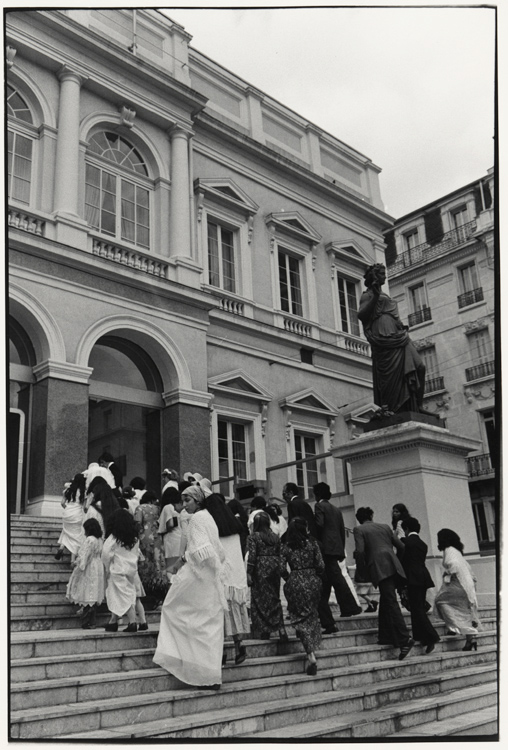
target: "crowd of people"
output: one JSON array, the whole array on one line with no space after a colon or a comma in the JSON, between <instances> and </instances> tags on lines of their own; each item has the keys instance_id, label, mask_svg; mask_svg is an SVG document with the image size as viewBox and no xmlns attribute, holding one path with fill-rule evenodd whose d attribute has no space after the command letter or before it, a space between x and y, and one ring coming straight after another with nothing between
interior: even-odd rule
<instances>
[{"instance_id":1,"label":"crowd of people","mask_svg":"<svg viewBox=\"0 0 508 750\"><path fill-rule=\"evenodd\" d=\"M224 638L232 638L236 666L248 657L243 638L269 639L274 632L281 643L289 640L284 620L281 593L286 600L288 620L302 644L307 658L305 670L309 676L317 674L317 652L323 636L339 631L328 601L333 589L342 618L378 611L378 643L399 648L399 659L405 659L417 641L431 654L440 638L428 616L427 590L435 585L425 565L427 546L419 536L420 524L401 503L392 507L392 524L376 523L371 508L358 508L356 515L353 582L346 561L346 531L341 510L331 502L331 489L323 481L313 486L315 509L299 496L298 486L290 482L283 487L283 498L287 506L287 522L278 503L268 503L262 495L253 498L249 513L237 499L227 501L222 494L213 492L211 482L197 473L187 472L181 482L176 471L164 469L160 493L147 489L145 479L136 476L125 486L122 475L109 454L104 454L64 488L61 532L57 560L68 550L74 567L67 588L67 599L79 605L84 629L96 628L96 609L105 599L110 615L105 631L116 632L123 617L128 621L124 633L148 629L143 604L147 595L162 612L154 661L187 685L219 689L222 669L229 659ZM475 583L458 535L448 528L438 532L438 547L443 553L443 581L434 603L437 614L446 622L447 634L466 635L464 650L476 649L479 622ZM407 626L400 604L411 612L411 632ZM360 598L368 605L363 611Z\"/></svg>"}]
</instances>

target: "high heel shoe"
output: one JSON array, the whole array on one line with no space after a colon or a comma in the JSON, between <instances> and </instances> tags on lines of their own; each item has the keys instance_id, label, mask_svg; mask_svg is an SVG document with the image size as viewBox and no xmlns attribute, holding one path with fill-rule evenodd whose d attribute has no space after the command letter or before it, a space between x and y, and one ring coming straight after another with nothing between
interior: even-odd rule
<instances>
[{"instance_id":1,"label":"high heel shoe","mask_svg":"<svg viewBox=\"0 0 508 750\"><path fill-rule=\"evenodd\" d=\"M462 649L462 651L470 651L474 650L476 653L477 649L477 645L478 646L476 638L471 638L467 637L465 646Z\"/></svg>"},{"instance_id":2,"label":"high heel shoe","mask_svg":"<svg viewBox=\"0 0 508 750\"><path fill-rule=\"evenodd\" d=\"M54 559L56 560L60 560L63 556L64 553L62 549L61 549L54 555Z\"/></svg>"},{"instance_id":3,"label":"high heel shoe","mask_svg":"<svg viewBox=\"0 0 508 750\"><path fill-rule=\"evenodd\" d=\"M238 652L235 657L235 664L238 665L244 662L246 658L246 648L244 645L240 645L238 651Z\"/></svg>"},{"instance_id":4,"label":"high heel shoe","mask_svg":"<svg viewBox=\"0 0 508 750\"><path fill-rule=\"evenodd\" d=\"M363 611L366 613L373 613L377 611L378 606L378 602L373 600L369 602L368 607Z\"/></svg>"},{"instance_id":5,"label":"high heel shoe","mask_svg":"<svg viewBox=\"0 0 508 750\"><path fill-rule=\"evenodd\" d=\"M132 633L136 633L138 629L137 623L133 622L135 623L129 623L126 628L123 629L123 632Z\"/></svg>"},{"instance_id":6,"label":"high heel shoe","mask_svg":"<svg viewBox=\"0 0 508 750\"><path fill-rule=\"evenodd\" d=\"M309 676L315 676L317 673L317 662L312 662L308 661L308 662L306 670L306 674Z\"/></svg>"},{"instance_id":7,"label":"high heel shoe","mask_svg":"<svg viewBox=\"0 0 508 750\"><path fill-rule=\"evenodd\" d=\"M108 623L105 627L105 631L110 632L117 632L118 628L118 623L116 622L114 623Z\"/></svg>"}]
</instances>

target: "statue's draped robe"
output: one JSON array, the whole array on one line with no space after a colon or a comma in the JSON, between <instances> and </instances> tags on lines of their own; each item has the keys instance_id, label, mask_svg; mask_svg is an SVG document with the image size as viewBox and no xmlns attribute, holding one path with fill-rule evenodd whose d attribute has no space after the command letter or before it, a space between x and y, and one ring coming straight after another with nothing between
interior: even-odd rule
<instances>
[{"instance_id":1,"label":"statue's draped robe","mask_svg":"<svg viewBox=\"0 0 508 750\"><path fill-rule=\"evenodd\" d=\"M403 409L418 411L422 403L425 383L425 368L421 358L410 339L406 328L399 319L397 303L384 293L380 294L373 312L367 321L362 314L362 308L372 300L373 292L368 290L361 296L359 316L363 323L365 335L371 346L372 352L374 403L395 413Z\"/></svg>"}]
</instances>

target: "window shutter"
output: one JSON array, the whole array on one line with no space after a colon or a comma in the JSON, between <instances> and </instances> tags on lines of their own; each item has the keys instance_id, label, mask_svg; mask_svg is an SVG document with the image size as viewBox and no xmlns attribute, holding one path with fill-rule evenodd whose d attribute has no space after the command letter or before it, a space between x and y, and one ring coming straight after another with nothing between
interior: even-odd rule
<instances>
[{"instance_id":1,"label":"window shutter","mask_svg":"<svg viewBox=\"0 0 508 750\"><path fill-rule=\"evenodd\" d=\"M397 255L395 243L394 231L392 230L385 234L385 240L386 246L385 257L387 266L393 265L396 261Z\"/></svg>"},{"instance_id":2,"label":"window shutter","mask_svg":"<svg viewBox=\"0 0 508 750\"><path fill-rule=\"evenodd\" d=\"M443 238L444 233L440 209L433 209L426 213L424 217L426 240L430 245L438 244Z\"/></svg>"}]
</instances>

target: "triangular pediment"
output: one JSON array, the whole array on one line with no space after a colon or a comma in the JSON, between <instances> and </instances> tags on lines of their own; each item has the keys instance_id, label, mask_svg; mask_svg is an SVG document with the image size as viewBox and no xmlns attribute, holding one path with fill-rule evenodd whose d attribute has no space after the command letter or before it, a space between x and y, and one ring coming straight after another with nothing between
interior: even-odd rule
<instances>
[{"instance_id":1,"label":"triangular pediment","mask_svg":"<svg viewBox=\"0 0 508 750\"><path fill-rule=\"evenodd\" d=\"M343 415L346 422L351 422L361 424L368 423L377 411L381 408L373 402L368 403L354 409L348 413Z\"/></svg>"},{"instance_id":2,"label":"triangular pediment","mask_svg":"<svg viewBox=\"0 0 508 750\"><path fill-rule=\"evenodd\" d=\"M375 261L370 256L353 238L344 240L331 242L326 245L326 251L341 263L346 265L350 264L365 269Z\"/></svg>"},{"instance_id":3,"label":"triangular pediment","mask_svg":"<svg viewBox=\"0 0 508 750\"><path fill-rule=\"evenodd\" d=\"M267 216L266 221L267 225L271 225L275 228L286 232L301 239L305 239L312 244L316 244L321 241L321 236L316 231L298 212L283 212L272 213Z\"/></svg>"},{"instance_id":4,"label":"triangular pediment","mask_svg":"<svg viewBox=\"0 0 508 750\"><path fill-rule=\"evenodd\" d=\"M228 393L233 396L242 396L260 401L267 402L272 400L274 396L252 378L241 370L236 370L231 372L210 378L208 382L209 389L215 391L220 391L224 393Z\"/></svg>"},{"instance_id":5,"label":"triangular pediment","mask_svg":"<svg viewBox=\"0 0 508 750\"><path fill-rule=\"evenodd\" d=\"M338 410L336 406L332 404L312 389L307 389L291 395L279 401L280 407L294 410L311 411L317 413L336 416Z\"/></svg>"},{"instance_id":6,"label":"triangular pediment","mask_svg":"<svg viewBox=\"0 0 508 750\"><path fill-rule=\"evenodd\" d=\"M242 188L240 188L231 178L199 178L194 181L194 187L195 193L204 195L210 200L225 204L231 207L241 208L250 214L254 214L258 211L259 207Z\"/></svg>"}]
</instances>

